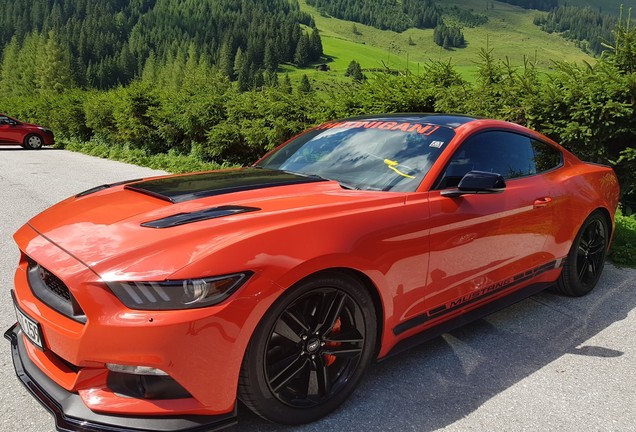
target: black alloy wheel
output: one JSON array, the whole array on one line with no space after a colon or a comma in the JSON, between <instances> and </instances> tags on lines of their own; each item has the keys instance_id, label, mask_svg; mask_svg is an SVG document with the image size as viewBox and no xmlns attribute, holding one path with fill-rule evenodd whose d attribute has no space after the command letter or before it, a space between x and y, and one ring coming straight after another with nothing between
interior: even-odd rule
<instances>
[{"instance_id":1,"label":"black alloy wheel","mask_svg":"<svg viewBox=\"0 0 636 432\"><path fill-rule=\"evenodd\" d=\"M580 283L584 285L595 284L600 276L603 267L603 263L607 246L607 234L604 224L598 219L594 219L586 227L579 241L576 264L577 277Z\"/></svg>"},{"instance_id":2,"label":"black alloy wheel","mask_svg":"<svg viewBox=\"0 0 636 432\"><path fill-rule=\"evenodd\" d=\"M557 292L572 296L581 296L590 292L596 285L602 273L610 236L606 218L598 211L590 215L581 228L572 246L567 258L561 275L555 288Z\"/></svg>"},{"instance_id":3,"label":"black alloy wheel","mask_svg":"<svg viewBox=\"0 0 636 432\"><path fill-rule=\"evenodd\" d=\"M331 288L324 288L311 291L291 304L279 317L270 336L265 353L265 373L271 392L282 402L293 407L302 408L321 404L342 388L352 376L360 359L365 340L364 320L361 310L352 297L343 291Z\"/></svg>"},{"instance_id":4,"label":"black alloy wheel","mask_svg":"<svg viewBox=\"0 0 636 432\"><path fill-rule=\"evenodd\" d=\"M327 414L341 404L354 389L371 360L375 347L376 327L374 306L368 292L357 280L346 275L329 274L324 277L314 278L285 293L272 308L253 336L243 364L239 394L242 401L256 413L267 419L281 423L298 424L312 421Z\"/></svg>"}]
</instances>

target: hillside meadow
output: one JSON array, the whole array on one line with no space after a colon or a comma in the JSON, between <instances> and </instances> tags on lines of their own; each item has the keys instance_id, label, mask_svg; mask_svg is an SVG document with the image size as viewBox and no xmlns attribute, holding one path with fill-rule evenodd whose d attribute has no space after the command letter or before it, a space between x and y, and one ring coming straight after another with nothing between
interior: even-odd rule
<instances>
[{"instance_id":1,"label":"hillside meadow","mask_svg":"<svg viewBox=\"0 0 636 432\"><path fill-rule=\"evenodd\" d=\"M355 22L358 35L353 32L353 22L322 16L316 9L308 5L305 0L300 0L301 10L312 15L321 35L324 53L327 57L331 72L321 72L310 70L288 70L293 76L305 74L317 80L340 79L351 60L357 60L364 69L390 68L403 71L407 69L414 73L422 70L422 64L432 61L451 62L463 76L469 79L474 78L478 68L475 62L481 48L492 48L499 59L508 59L514 64L523 64L525 58L531 58L541 70L551 70L555 60L573 62L595 62L594 58L581 51L573 42L565 40L558 35L545 33L533 23L534 16L545 12L524 9L501 2L494 2L494 9L485 10L485 0L450 0L443 3L444 7L461 6L488 17L488 23L474 28L464 27L463 31L467 42L467 47L447 50L435 44L433 40L433 29L409 29L402 33L378 29ZM413 44L409 45L409 37Z\"/></svg>"}]
</instances>

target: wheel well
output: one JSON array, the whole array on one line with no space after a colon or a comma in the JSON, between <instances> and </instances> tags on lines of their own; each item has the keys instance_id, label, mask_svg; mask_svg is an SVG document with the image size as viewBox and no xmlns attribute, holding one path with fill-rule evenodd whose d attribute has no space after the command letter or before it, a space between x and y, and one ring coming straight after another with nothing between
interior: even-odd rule
<instances>
[{"instance_id":1,"label":"wheel well","mask_svg":"<svg viewBox=\"0 0 636 432\"><path fill-rule=\"evenodd\" d=\"M332 273L339 273L347 275L356 279L365 287L371 296L375 309L377 322L376 325L377 330L375 352L374 356L376 359L380 350L383 332L384 322L384 310L381 299L376 286L368 276L360 271L349 268L329 268L307 276L302 280L327 272Z\"/></svg>"},{"instance_id":2,"label":"wheel well","mask_svg":"<svg viewBox=\"0 0 636 432\"><path fill-rule=\"evenodd\" d=\"M611 216L609 212L606 208L602 207L599 208L598 208L593 212L592 213L596 212L600 212L604 217L606 220L608 229L610 230L609 234L610 234L609 238L612 238L613 232L612 220Z\"/></svg>"}]
</instances>

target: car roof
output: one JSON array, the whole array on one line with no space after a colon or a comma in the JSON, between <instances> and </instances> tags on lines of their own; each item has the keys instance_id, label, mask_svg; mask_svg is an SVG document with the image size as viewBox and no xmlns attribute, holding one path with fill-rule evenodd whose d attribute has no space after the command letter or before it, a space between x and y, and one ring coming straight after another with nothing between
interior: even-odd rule
<instances>
[{"instance_id":1,"label":"car roof","mask_svg":"<svg viewBox=\"0 0 636 432\"><path fill-rule=\"evenodd\" d=\"M449 127L454 129L464 124L480 119L481 118L464 115L454 114L439 114L417 113L395 113L393 114L387 114L365 115L352 117L338 120L339 122L346 121L358 121L362 120L385 121L387 120L405 122L420 122L429 124Z\"/></svg>"}]
</instances>

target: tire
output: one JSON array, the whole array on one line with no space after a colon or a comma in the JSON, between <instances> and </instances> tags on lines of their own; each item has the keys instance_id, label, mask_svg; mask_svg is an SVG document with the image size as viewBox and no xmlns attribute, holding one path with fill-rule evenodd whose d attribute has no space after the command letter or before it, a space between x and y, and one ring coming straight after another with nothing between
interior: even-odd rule
<instances>
[{"instance_id":1,"label":"tire","mask_svg":"<svg viewBox=\"0 0 636 432\"><path fill-rule=\"evenodd\" d=\"M604 265L610 235L607 220L601 212L596 211L585 220L574 241L567 257L561 274L554 289L558 293L570 296L582 296L588 294L596 285L601 275Z\"/></svg>"},{"instance_id":2,"label":"tire","mask_svg":"<svg viewBox=\"0 0 636 432\"><path fill-rule=\"evenodd\" d=\"M291 288L278 299L266 314L252 336L242 364L238 395L240 400L258 415L273 422L296 425L316 420L335 410L354 390L374 356L377 333L376 313L370 294L358 280L344 274L328 272L317 275Z\"/></svg>"},{"instance_id":3,"label":"tire","mask_svg":"<svg viewBox=\"0 0 636 432\"><path fill-rule=\"evenodd\" d=\"M39 135L35 134L30 134L25 137L23 147L27 148L32 150L41 149L43 145L43 140Z\"/></svg>"}]
</instances>

